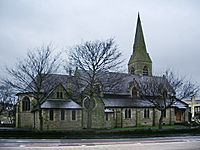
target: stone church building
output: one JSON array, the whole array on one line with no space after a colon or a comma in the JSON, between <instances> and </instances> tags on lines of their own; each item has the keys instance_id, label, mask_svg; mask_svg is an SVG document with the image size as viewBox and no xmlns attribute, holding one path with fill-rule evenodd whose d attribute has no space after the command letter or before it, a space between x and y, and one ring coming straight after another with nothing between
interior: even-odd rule
<instances>
[{"instance_id":1,"label":"stone church building","mask_svg":"<svg viewBox=\"0 0 200 150\"><path fill-rule=\"evenodd\" d=\"M76 90L76 75L68 75L52 74L46 84L53 90L48 90L48 88L44 88L43 90L46 95L40 107L42 110L42 118L43 130L72 130L88 128L89 123L91 128L119 128L141 126L147 126L158 125L160 113L150 102L144 100L139 96L134 83L139 81L143 81L150 78L154 78L158 80L163 77L152 76L152 61L147 51L139 15L138 16L134 43L133 46L133 52L128 63L128 73L117 73L111 72L105 75L110 77L114 74L120 75L123 79L111 90L105 88L101 89L101 96L97 97L92 105L91 116L88 115L88 101L87 97L70 97L70 93L74 90L78 96L82 91ZM34 107L35 105L35 100L30 92L26 92L22 93L18 93L18 98L16 118L16 127L21 128L26 128L39 129L40 122L38 109ZM177 101L172 107L167 109L164 114L163 124L167 124L182 123L188 120L188 105L181 101Z\"/></svg>"}]
</instances>

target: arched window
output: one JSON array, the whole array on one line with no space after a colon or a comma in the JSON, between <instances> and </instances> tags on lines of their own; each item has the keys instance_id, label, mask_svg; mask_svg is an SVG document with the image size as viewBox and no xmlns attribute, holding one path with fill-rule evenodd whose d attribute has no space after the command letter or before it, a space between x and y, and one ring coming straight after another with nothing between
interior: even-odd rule
<instances>
[{"instance_id":1,"label":"arched window","mask_svg":"<svg viewBox=\"0 0 200 150\"><path fill-rule=\"evenodd\" d=\"M30 111L30 99L28 97L24 97L22 101L22 111Z\"/></svg>"},{"instance_id":2,"label":"arched window","mask_svg":"<svg viewBox=\"0 0 200 150\"><path fill-rule=\"evenodd\" d=\"M149 118L150 114L150 112L148 108L147 108L145 109L144 110L144 118Z\"/></svg>"},{"instance_id":3,"label":"arched window","mask_svg":"<svg viewBox=\"0 0 200 150\"><path fill-rule=\"evenodd\" d=\"M144 76L148 76L148 70L147 66L144 66L143 70L143 74Z\"/></svg>"},{"instance_id":4,"label":"arched window","mask_svg":"<svg viewBox=\"0 0 200 150\"><path fill-rule=\"evenodd\" d=\"M128 112L128 117L131 118L131 109L129 109Z\"/></svg>"},{"instance_id":5,"label":"arched window","mask_svg":"<svg viewBox=\"0 0 200 150\"><path fill-rule=\"evenodd\" d=\"M138 96L138 92L136 88L134 86L132 89L132 96L133 98L137 98Z\"/></svg>"},{"instance_id":6,"label":"arched window","mask_svg":"<svg viewBox=\"0 0 200 150\"><path fill-rule=\"evenodd\" d=\"M76 110L72 110L71 120L72 118L72 120L76 120Z\"/></svg>"},{"instance_id":7,"label":"arched window","mask_svg":"<svg viewBox=\"0 0 200 150\"><path fill-rule=\"evenodd\" d=\"M135 68L133 67L131 67L131 74L133 74L134 76L135 72Z\"/></svg>"},{"instance_id":8,"label":"arched window","mask_svg":"<svg viewBox=\"0 0 200 150\"><path fill-rule=\"evenodd\" d=\"M125 119L131 118L131 109L125 109Z\"/></svg>"},{"instance_id":9,"label":"arched window","mask_svg":"<svg viewBox=\"0 0 200 150\"><path fill-rule=\"evenodd\" d=\"M49 120L54 120L54 113L53 109L50 109L49 112Z\"/></svg>"},{"instance_id":10,"label":"arched window","mask_svg":"<svg viewBox=\"0 0 200 150\"><path fill-rule=\"evenodd\" d=\"M125 119L129 118L128 117L128 111L129 110L125 109Z\"/></svg>"},{"instance_id":11,"label":"arched window","mask_svg":"<svg viewBox=\"0 0 200 150\"><path fill-rule=\"evenodd\" d=\"M63 99L63 92L62 91L58 91L56 96L58 100L59 99Z\"/></svg>"},{"instance_id":12,"label":"arched window","mask_svg":"<svg viewBox=\"0 0 200 150\"><path fill-rule=\"evenodd\" d=\"M165 119L167 114L166 110L166 108L163 112L163 116Z\"/></svg>"},{"instance_id":13,"label":"arched window","mask_svg":"<svg viewBox=\"0 0 200 150\"><path fill-rule=\"evenodd\" d=\"M163 97L165 100L168 96L168 93L166 89L163 91Z\"/></svg>"}]
</instances>

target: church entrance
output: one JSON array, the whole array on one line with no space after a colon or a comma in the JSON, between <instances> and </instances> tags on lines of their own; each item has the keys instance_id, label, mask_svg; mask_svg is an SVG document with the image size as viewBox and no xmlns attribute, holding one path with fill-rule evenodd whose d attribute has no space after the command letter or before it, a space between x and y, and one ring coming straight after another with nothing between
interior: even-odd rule
<instances>
[{"instance_id":1,"label":"church entrance","mask_svg":"<svg viewBox=\"0 0 200 150\"><path fill-rule=\"evenodd\" d=\"M181 122L182 120L182 111L181 110L176 108L175 110L176 122Z\"/></svg>"}]
</instances>

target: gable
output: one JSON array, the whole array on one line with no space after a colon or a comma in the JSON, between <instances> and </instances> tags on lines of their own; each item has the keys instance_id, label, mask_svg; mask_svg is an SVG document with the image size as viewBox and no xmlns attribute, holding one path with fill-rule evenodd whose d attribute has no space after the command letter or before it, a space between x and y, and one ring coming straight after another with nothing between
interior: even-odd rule
<instances>
[{"instance_id":1,"label":"gable","mask_svg":"<svg viewBox=\"0 0 200 150\"><path fill-rule=\"evenodd\" d=\"M67 91L63 85L61 84L60 84L54 88L47 98L50 99L48 98L53 99L67 99L68 97Z\"/></svg>"}]
</instances>

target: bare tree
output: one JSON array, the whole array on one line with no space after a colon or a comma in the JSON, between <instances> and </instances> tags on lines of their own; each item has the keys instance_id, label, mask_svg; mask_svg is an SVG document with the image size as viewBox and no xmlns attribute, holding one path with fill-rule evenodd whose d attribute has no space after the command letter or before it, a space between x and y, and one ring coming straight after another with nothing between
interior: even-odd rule
<instances>
[{"instance_id":1,"label":"bare tree","mask_svg":"<svg viewBox=\"0 0 200 150\"><path fill-rule=\"evenodd\" d=\"M177 101L177 100L181 100L195 95L198 93L199 89L196 85L191 83L190 81L186 81L182 78L176 77L173 72L169 71L166 71L166 74L162 77L149 77L144 81L139 82L138 84L140 91L140 95L143 99L148 101L157 109L161 112L161 114L159 120L159 129L162 129L162 125L164 114L164 113L168 107L169 108L173 106Z\"/></svg>"},{"instance_id":2,"label":"bare tree","mask_svg":"<svg viewBox=\"0 0 200 150\"><path fill-rule=\"evenodd\" d=\"M101 82L102 80L109 71L114 71L114 70L119 68L119 67L122 62L120 59L121 54L118 50L116 44L115 44L113 39L107 39L109 40L102 41L86 42L80 45L78 45L71 49L71 52L70 59L77 68L75 72L76 75L79 75L79 79L83 84L87 85L87 89L85 93L87 98L85 101L86 102L85 106L88 106L88 117L90 118L90 112L94 103L94 97L99 96L101 86L104 86L105 83ZM92 123L88 122L88 123L88 128L90 128ZM114 82L110 82L110 84L114 84ZM91 120L89 119L88 119L89 122Z\"/></svg>"},{"instance_id":3,"label":"bare tree","mask_svg":"<svg viewBox=\"0 0 200 150\"><path fill-rule=\"evenodd\" d=\"M43 124L42 120L43 120L42 116L42 112L40 107L42 101L46 95L45 94L43 90L45 81L49 76L57 71L59 67L60 61L59 57L60 55L61 54L53 55L53 50L51 45L47 45L49 46L44 46L31 51L29 50L25 59L20 61L12 68L6 68L7 72L9 76L8 78L4 79L4 83L13 87L16 91L24 93L29 92L30 92L33 97L34 97L36 101L36 105L39 111L40 129L41 131L43 128Z\"/></svg>"},{"instance_id":4,"label":"bare tree","mask_svg":"<svg viewBox=\"0 0 200 150\"><path fill-rule=\"evenodd\" d=\"M13 123L15 116L14 112L15 108L14 105L15 107L15 95L13 91L12 87L11 87L7 85L1 85L0 88L0 115L4 114L5 115L6 115L9 121L9 122Z\"/></svg>"},{"instance_id":5,"label":"bare tree","mask_svg":"<svg viewBox=\"0 0 200 150\"><path fill-rule=\"evenodd\" d=\"M197 95L198 95L199 89L200 91L199 86L198 86L194 83L189 80L187 80L183 77L179 77L174 74L175 73L169 70L168 69L165 73L165 76L168 82L172 87L176 94L176 98L180 100L184 100L183 99Z\"/></svg>"}]
</instances>

